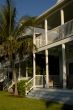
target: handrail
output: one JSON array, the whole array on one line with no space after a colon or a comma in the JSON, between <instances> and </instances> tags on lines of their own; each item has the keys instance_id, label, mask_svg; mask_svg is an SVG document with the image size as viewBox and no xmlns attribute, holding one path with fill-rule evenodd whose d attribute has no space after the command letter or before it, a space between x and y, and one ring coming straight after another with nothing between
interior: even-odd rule
<instances>
[{"instance_id":1,"label":"handrail","mask_svg":"<svg viewBox=\"0 0 73 110\"><path fill-rule=\"evenodd\" d=\"M31 82L33 79L32 77L27 83L27 84Z\"/></svg>"},{"instance_id":2,"label":"handrail","mask_svg":"<svg viewBox=\"0 0 73 110\"><path fill-rule=\"evenodd\" d=\"M69 21L64 23L64 24L58 26L50 30L47 31L50 32L51 32L58 29L59 28L73 21L73 19Z\"/></svg>"},{"instance_id":3,"label":"handrail","mask_svg":"<svg viewBox=\"0 0 73 110\"><path fill-rule=\"evenodd\" d=\"M7 88L8 89L9 89L11 84L12 84L12 80L6 83L5 84L3 88L3 90Z\"/></svg>"},{"instance_id":4,"label":"handrail","mask_svg":"<svg viewBox=\"0 0 73 110\"><path fill-rule=\"evenodd\" d=\"M42 75L34 75L37 76L44 76Z\"/></svg>"},{"instance_id":5,"label":"handrail","mask_svg":"<svg viewBox=\"0 0 73 110\"><path fill-rule=\"evenodd\" d=\"M73 21L73 19L71 19L71 20L66 22L63 24L56 27L52 29L46 30L49 32L51 32L59 28L60 27L64 26L64 25L69 23ZM39 28L39 32L40 30L42 28ZM43 28L42 30L44 30ZM43 32L42 31L42 33L43 33Z\"/></svg>"},{"instance_id":6,"label":"handrail","mask_svg":"<svg viewBox=\"0 0 73 110\"><path fill-rule=\"evenodd\" d=\"M47 40L47 44L50 44L58 41L66 38L73 34L73 19L69 21L64 23L64 24L52 29L47 31L47 36L48 36ZM36 42L35 40L36 44L36 47L39 48L46 45L45 38L45 33L43 34L44 33L40 33L42 34L35 38ZM39 30L40 30L40 29L39 28Z\"/></svg>"},{"instance_id":7,"label":"handrail","mask_svg":"<svg viewBox=\"0 0 73 110\"><path fill-rule=\"evenodd\" d=\"M30 91L33 89L33 82L34 78L30 79L25 85L26 85L25 90L26 88L25 93L26 96L29 92Z\"/></svg>"},{"instance_id":8,"label":"handrail","mask_svg":"<svg viewBox=\"0 0 73 110\"><path fill-rule=\"evenodd\" d=\"M36 76L28 81L25 86L26 92L25 90L26 94L25 92L26 96L33 88L33 82L35 77L35 86L36 87L43 87L43 75L34 75ZM45 76L46 76L46 75L45 74Z\"/></svg>"}]
</instances>

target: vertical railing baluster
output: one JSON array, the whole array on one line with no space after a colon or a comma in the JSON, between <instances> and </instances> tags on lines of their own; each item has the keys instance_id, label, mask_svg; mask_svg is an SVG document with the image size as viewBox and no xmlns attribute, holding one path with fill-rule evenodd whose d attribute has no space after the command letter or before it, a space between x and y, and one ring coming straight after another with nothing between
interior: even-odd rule
<instances>
[{"instance_id":1,"label":"vertical railing baluster","mask_svg":"<svg viewBox=\"0 0 73 110\"><path fill-rule=\"evenodd\" d=\"M73 34L73 20L67 22L66 23L51 30L48 30L47 35L48 33L48 44L52 43L65 38L68 37L69 37L69 35ZM38 28L38 33L40 33L40 35L36 38L37 42L36 44L37 48L39 48L46 45L45 42L45 40L44 29ZM39 41L37 39L38 37Z\"/></svg>"}]
</instances>

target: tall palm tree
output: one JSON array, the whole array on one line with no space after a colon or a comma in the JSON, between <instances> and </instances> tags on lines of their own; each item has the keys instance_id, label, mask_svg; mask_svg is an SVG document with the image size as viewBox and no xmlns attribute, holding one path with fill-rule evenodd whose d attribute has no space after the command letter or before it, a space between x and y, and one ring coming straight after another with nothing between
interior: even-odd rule
<instances>
[{"instance_id":1,"label":"tall palm tree","mask_svg":"<svg viewBox=\"0 0 73 110\"><path fill-rule=\"evenodd\" d=\"M6 4L0 9L0 51L2 55L3 53L3 57L4 55L6 59L7 57L10 62L13 72L13 77L15 84L15 95L18 95L17 86L16 70L15 69L15 58L17 53L21 53L21 51L23 55L23 53L27 54L28 52L30 53L31 51L29 50L32 50L33 45L31 37L26 36L25 38L25 35L26 29L30 27L31 24L32 26L33 22L32 17L24 17L24 18L23 22L17 23L16 22L16 9L12 3L11 0L6 0ZM22 34L24 34L23 41L22 38Z\"/></svg>"}]
</instances>

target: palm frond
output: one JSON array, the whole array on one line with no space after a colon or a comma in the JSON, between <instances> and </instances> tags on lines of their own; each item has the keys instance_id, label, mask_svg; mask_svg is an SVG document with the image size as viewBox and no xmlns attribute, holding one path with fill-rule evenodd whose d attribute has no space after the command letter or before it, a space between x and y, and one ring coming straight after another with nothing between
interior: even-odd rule
<instances>
[{"instance_id":1,"label":"palm frond","mask_svg":"<svg viewBox=\"0 0 73 110\"><path fill-rule=\"evenodd\" d=\"M21 33L25 33L27 28L30 28L31 25L33 28L34 24L34 19L32 17L28 17L26 18L25 16L25 18L22 23L22 20L17 26L14 33L15 37L20 36L23 34Z\"/></svg>"},{"instance_id":2,"label":"palm frond","mask_svg":"<svg viewBox=\"0 0 73 110\"><path fill-rule=\"evenodd\" d=\"M5 0L7 1L5 5L4 5L0 11L0 29L2 36L6 37L10 37L8 36L11 35L13 32L14 31L15 19L16 15L15 17L16 13L16 10L11 3L11 0Z\"/></svg>"},{"instance_id":3,"label":"palm frond","mask_svg":"<svg viewBox=\"0 0 73 110\"><path fill-rule=\"evenodd\" d=\"M24 16L24 18L19 20L19 21L16 25L16 9L12 4L11 0L6 0L6 4L4 5L0 11L0 44L3 45L4 49L4 51L3 49L5 55L7 55L10 59L14 53L16 56L17 51L19 53L25 54L30 53L32 53L33 47L33 41L31 36L25 36L24 36L22 41L22 34L25 34L26 35L26 31L28 27L29 28L33 31L33 28L30 27L33 27L34 25L34 17ZM18 37L21 36L21 39Z\"/></svg>"}]
</instances>

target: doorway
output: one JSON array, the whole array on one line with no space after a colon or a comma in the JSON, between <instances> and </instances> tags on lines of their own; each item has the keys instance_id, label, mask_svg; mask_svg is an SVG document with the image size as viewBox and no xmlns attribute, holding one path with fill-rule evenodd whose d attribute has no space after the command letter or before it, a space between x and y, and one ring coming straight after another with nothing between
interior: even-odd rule
<instances>
[{"instance_id":1,"label":"doorway","mask_svg":"<svg viewBox=\"0 0 73 110\"><path fill-rule=\"evenodd\" d=\"M55 56L51 55L53 56L49 56L49 80L52 81L53 81L53 87L56 88L60 87L60 83L59 74L60 73L59 70L59 56Z\"/></svg>"}]
</instances>

